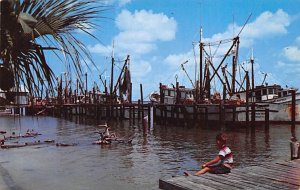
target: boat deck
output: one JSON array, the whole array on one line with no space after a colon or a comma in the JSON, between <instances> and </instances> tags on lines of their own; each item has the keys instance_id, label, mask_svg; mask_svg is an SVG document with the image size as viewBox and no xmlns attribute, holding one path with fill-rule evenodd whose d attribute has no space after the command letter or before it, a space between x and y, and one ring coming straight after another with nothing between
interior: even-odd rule
<instances>
[{"instance_id":1,"label":"boat deck","mask_svg":"<svg viewBox=\"0 0 300 190\"><path fill-rule=\"evenodd\" d=\"M226 189L287 189L291 190L296 189L298 190L300 186L300 160L293 160L293 161L270 163L259 166L255 166L247 167L239 169L233 169L231 173L227 174L221 174L217 175L208 173L200 176L183 176L175 177L166 180L162 179L159 180L159 188L167 190L196 190L203 189L207 190Z\"/></svg>"}]
</instances>

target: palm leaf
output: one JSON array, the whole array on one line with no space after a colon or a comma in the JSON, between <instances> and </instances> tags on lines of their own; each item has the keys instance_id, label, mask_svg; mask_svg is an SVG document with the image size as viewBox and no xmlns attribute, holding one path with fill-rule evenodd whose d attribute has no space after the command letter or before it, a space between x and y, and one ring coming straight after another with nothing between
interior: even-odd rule
<instances>
[{"instance_id":1,"label":"palm leaf","mask_svg":"<svg viewBox=\"0 0 300 190\"><path fill-rule=\"evenodd\" d=\"M97 38L89 33L88 28L97 26L93 22L98 18L105 18L98 16L109 8L101 4L101 0L10 0L0 0L1 6L1 41L0 58L2 65L14 73L15 81L23 84L28 89L30 94L37 94L39 90L47 88L51 91L55 89L55 76L52 70L47 63L44 51L53 51L59 58L61 53L66 57L67 65L72 65L78 76L82 76L82 62L79 60L89 59L94 65L94 63L85 45L76 37L74 32L79 29L88 34L92 37Z\"/></svg>"}]
</instances>

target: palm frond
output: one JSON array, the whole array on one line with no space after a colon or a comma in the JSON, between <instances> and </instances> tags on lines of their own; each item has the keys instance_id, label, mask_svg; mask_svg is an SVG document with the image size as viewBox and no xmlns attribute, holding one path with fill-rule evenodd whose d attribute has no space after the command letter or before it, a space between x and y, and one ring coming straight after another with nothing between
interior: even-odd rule
<instances>
[{"instance_id":1,"label":"palm frond","mask_svg":"<svg viewBox=\"0 0 300 190\"><path fill-rule=\"evenodd\" d=\"M99 16L110 8L103 4L98 0L0 0L1 6L1 41L0 58L2 65L12 72L16 81L23 83L31 94L35 94L38 89L47 86L50 91L54 89L55 79L55 75L47 62L45 56L45 51L53 51L59 57L59 52L65 55L66 64L72 65L79 76L82 75L82 62L79 60L89 59L94 65L94 63L86 47L76 36L75 31L80 30L95 38L97 38L87 31L91 27L95 27L94 21L98 18L104 18Z\"/></svg>"}]
</instances>

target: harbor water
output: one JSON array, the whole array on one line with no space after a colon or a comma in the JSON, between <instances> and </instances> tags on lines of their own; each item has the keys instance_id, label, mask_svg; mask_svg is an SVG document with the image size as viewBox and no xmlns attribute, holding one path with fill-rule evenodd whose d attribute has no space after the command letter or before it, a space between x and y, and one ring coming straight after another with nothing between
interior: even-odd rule
<instances>
[{"instance_id":1,"label":"harbor water","mask_svg":"<svg viewBox=\"0 0 300 190\"><path fill-rule=\"evenodd\" d=\"M94 132L104 129L96 125L106 123L99 120L96 124L92 121L65 120L51 117L25 117L2 116L0 120L0 131L7 131L6 136L10 136L12 132L19 134L25 134L27 129L32 129L42 134L34 138L25 138L6 140L6 144L22 143L52 139L57 143L76 143L76 146L60 147L54 144L45 144L0 150L0 189L41 190L91 190L98 189L109 190L158 189L158 180L163 177L169 177L177 175L183 175L183 171L190 171L199 169L199 165L212 159L218 152L215 143L215 137L222 129L228 136L228 145L234 154L235 168L257 165L270 162L289 160L290 156L289 142L291 137L291 129L289 125L270 125L269 131L257 126L255 130L244 128L222 128L215 126L209 126L202 128L196 125L192 127L155 125L150 129L145 130L141 124L130 125L129 121L109 121L110 129L119 137L125 139L133 138L132 144L114 143L110 145L93 145L92 142L98 139L100 135ZM296 137L300 135L296 126Z\"/></svg>"}]
</instances>

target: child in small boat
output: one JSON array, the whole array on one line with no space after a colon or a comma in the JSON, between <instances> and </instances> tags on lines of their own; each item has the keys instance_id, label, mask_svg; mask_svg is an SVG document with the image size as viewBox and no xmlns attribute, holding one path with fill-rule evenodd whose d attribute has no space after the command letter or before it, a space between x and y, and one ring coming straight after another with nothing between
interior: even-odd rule
<instances>
[{"instance_id":1,"label":"child in small boat","mask_svg":"<svg viewBox=\"0 0 300 190\"><path fill-rule=\"evenodd\" d=\"M216 142L220 150L217 156L212 160L202 165L202 169L196 172L194 175L200 175L205 173L208 172L216 174L221 174L230 173L233 163L233 156L231 151L226 145L226 137L225 135L221 133L216 136ZM186 172L183 173L188 176L192 174L190 174Z\"/></svg>"}]
</instances>

